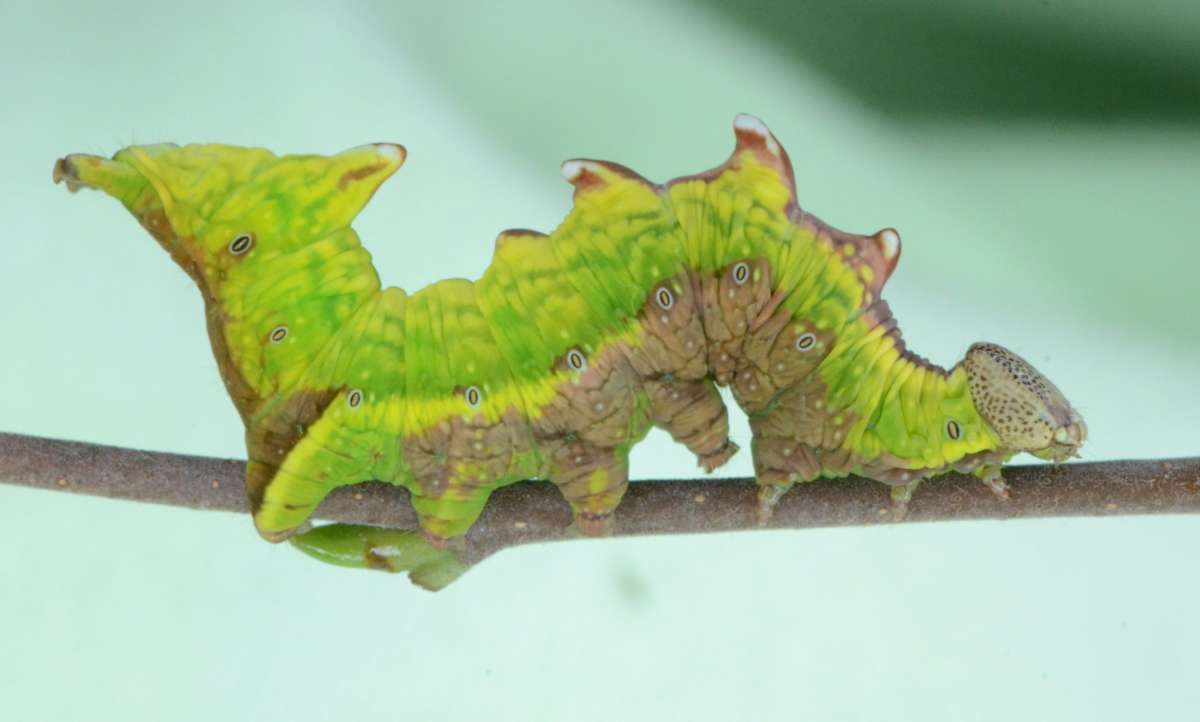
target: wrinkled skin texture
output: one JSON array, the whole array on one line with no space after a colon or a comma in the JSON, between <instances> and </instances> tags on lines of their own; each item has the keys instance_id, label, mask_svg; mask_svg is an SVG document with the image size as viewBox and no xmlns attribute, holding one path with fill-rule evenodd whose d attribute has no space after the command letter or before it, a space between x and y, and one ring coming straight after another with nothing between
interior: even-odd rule
<instances>
[{"instance_id":1,"label":"wrinkled skin texture","mask_svg":"<svg viewBox=\"0 0 1200 722\"><path fill-rule=\"evenodd\" d=\"M101 189L120 200L196 282L204 297L214 356L247 429L249 493L258 530L273 542L294 534L331 488L374 478L410 489L426 542L439 550L468 530L494 488L537 476L559 484L584 534L604 534L628 482L628 451L656 424L690 449L706 471L717 468L736 452L717 385L728 385L750 420L762 518L793 484L824 476L865 475L891 485L899 514L921 479L951 470L973 473L1003 495L1000 466L1019 451L1058 461L1073 455L1086 438L1086 425L1056 388L1018 356L994 344L977 344L949 371L909 353L881 292L900 257L900 238L892 228L862 236L836 230L798 207L789 157L760 120L740 115L735 122L736 148L724 165L658 185L615 163L574 159L562 167L575 192L575 207L554 232L506 231L497 239L493 263L477 281L445 280L413 293L382 286L350 223L381 183L405 160L402 147L376 143L333 156L276 156L264 150L219 146L130 146L109 159L73 154L55 164L55 180ZM304 548L318 557L321 540L337 538L339 564L375 537L351 530L308 537ZM359 566L388 567L378 559L358 555Z\"/></svg>"}]
</instances>

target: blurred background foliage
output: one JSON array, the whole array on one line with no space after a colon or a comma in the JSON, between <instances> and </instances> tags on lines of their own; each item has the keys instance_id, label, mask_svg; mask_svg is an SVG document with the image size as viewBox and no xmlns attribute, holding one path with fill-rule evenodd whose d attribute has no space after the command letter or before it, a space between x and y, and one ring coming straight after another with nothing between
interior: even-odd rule
<instances>
[{"instance_id":1,"label":"blurred background foliage","mask_svg":"<svg viewBox=\"0 0 1200 722\"><path fill-rule=\"evenodd\" d=\"M1060 284L1062 268L1076 268L1071 298L1042 287L1027 310L1065 305L1170 337L1193 315L1175 294L1200 259L1200 250L1186 236L1162 237L1141 222L1150 217L1171 228L1194 216L1192 205L1198 163L1164 162L1162 156L1198 161L1195 139L1200 108L1200 6L1183 2L1118 3L1024 0L1003 3L900 0L878 1L697 3L682 17L672 5L538 3L534 12L456 0L440 11L413 15L402 5L386 6L378 15L409 58L447 91L448 98L513 156L546 178L558 162L580 152L629 163L653 178L664 179L690 168L698 154L727 142L726 115L743 110L761 115L784 140L798 166L801 205L836 223L863 231L896 224L908 242L903 273L956 275L964 283L979 279L990 293L1003 284L992 271ZM964 228L960 243L997 242L986 266L953 273L949 238L931 238L908 219L919 202L908 190L928 198L920 175L944 186L949 212L993 225L990 229ZM1118 130L1138 144L1121 143L1104 134ZM844 194L840 203L825 201L820 192ZM850 155L873 157L865 169ZM1091 288L1088 277L1113 280ZM1146 242L1155 252L1138 253Z\"/></svg>"},{"instance_id":2,"label":"blurred background foliage","mask_svg":"<svg viewBox=\"0 0 1200 722\"><path fill-rule=\"evenodd\" d=\"M1135 3L1089 0L1011 0L1003 3L974 0L848 0L836 3L767 0L727 3L704 0L706 5L782 49L791 61L816 68L878 112L909 121L958 120L1000 124L1013 121L1102 123L1137 121L1195 123L1200 117L1200 4L1179 1Z\"/></svg>"},{"instance_id":3,"label":"blurred background foliage","mask_svg":"<svg viewBox=\"0 0 1200 722\"><path fill-rule=\"evenodd\" d=\"M9 251L0 267L1 429L170 451L242 456L241 427L214 371L194 287L113 201L92 193L72 197L48 182L53 159L73 150L109 154L127 143L216 141L322 153L381 139L405 143L410 159L356 223L386 282L412 290L445 276L477 277L489 261L493 237L503 227L553 228L571 202L556 165L574 155L618 160L657 180L720 164L732 147L731 118L743 110L763 117L792 154L801 205L847 231L899 228L905 251L886 293L913 349L948 365L978 338L1006 343L1045 370L1089 419L1088 459L1196 454L1199 428L1196 193L1200 182L1200 5L1182 0L1121 3L1104 0L748 2L404 2L0 3L0 124L7 139L0 195ZM434 719L793 718L965 720L1178 718L1200 706L1194 672L1200 647L1195 520L1169 517L956 524L571 543L516 550L493 558L435 597L398 579L320 566L291 550L260 543L247 519L0 487L7 542L1 546L0 718L324 719L376 715ZM658 433L634 452L635 477L690 476L694 461ZM722 473L748 474L745 453ZM735 436L748 447L745 422L735 413Z\"/></svg>"}]
</instances>

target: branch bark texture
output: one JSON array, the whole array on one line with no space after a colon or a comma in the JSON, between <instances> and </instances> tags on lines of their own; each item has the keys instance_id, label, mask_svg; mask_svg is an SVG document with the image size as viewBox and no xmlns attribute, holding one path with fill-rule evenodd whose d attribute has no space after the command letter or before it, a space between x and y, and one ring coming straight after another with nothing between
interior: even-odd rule
<instances>
[{"instance_id":1,"label":"branch bark texture","mask_svg":"<svg viewBox=\"0 0 1200 722\"><path fill-rule=\"evenodd\" d=\"M1140 460L1006 467L1011 499L998 499L975 478L951 474L925 482L911 501L906 521L960 520L1173 513L1200 513L1200 456L1167 460ZM244 463L240 461L136 450L0 432L0 483L207 510L249 512L243 486ZM618 511L615 535L700 533L756 528L757 491L751 479L634 481ZM469 555L478 560L508 546L571 538L569 508L553 484L527 481L497 491L466 539ZM796 528L892 523L888 487L869 480L854 477L800 484L780 501L769 527ZM418 526L405 489L386 484L371 482L335 490L317 510L316 519L407 529Z\"/></svg>"}]
</instances>

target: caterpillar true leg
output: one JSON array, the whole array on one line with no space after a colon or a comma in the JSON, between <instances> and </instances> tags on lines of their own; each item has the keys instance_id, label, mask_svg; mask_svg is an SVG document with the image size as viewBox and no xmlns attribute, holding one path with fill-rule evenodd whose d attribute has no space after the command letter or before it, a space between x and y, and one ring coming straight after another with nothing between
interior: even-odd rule
<instances>
[{"instance_id":1,"label":"caterpillar true leg","mask_svg":"<svg viewBox=\"0 0 1200 722\"><path fill-rule=\"evenodd\" d=\"M1009 489L1003 478L1000 465L996 464L985 464L974 471L973 474L989 487L996 496L1003 499L1009 499Z\"/></svg>"},{"instance_id":2,"label":"caterpillar true leg","mask_svg":"<svg viewBox=\"0 0 1200 722\"><path fill-rule=\"evenodd\" d=\"M902 521L907 515L909 503L914 493L922 480L918 479L907 483L892 486L890 492L890 498L892 502L892 519L895 521Z\"/></svg>"}]
</instances>

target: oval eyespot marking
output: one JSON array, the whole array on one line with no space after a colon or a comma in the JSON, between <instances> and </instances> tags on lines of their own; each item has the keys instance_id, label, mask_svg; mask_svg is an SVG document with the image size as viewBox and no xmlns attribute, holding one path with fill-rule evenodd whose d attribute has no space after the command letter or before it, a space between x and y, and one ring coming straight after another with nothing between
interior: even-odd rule
<instances>
[{"instance_id":1,"label":"oval eyespot marking","mask_svg":"<svg viewBox=\"0 0 1200 722\"><path fill-rule=\"evenodd\" d=\"M233 255L242 255L249 251L253 245L254 241L253 235L248 233L244 233L238 235L230 241L228 248L229 252Z\"/></svg>"},{"instance_id":2,"label":"oval eyespot marking","mask_svg":"<svg viewBox=\"0 0 1200 722\"><path fill-rule=\"evenodd\" d=\"M957 440L961 437L962 431L958 422L952 419L946 422L946 432L950 439Z\"/></svg>"},{"instance_id":3,"label":"oval eyespot marking","mask_svg":"<svg viewBox=\"0 0 1200 722\"><path fill-rule=\"evenodd\" d=\"M475 386L469 386L464 392L464 398L467 404L472 408L477 408L480 406L482 399L482 394L479 388Z\"/></svg>"},{"instance_id":4,"label":"oval eyespot marking","mask_svg":"<svg viewBox=\"0 0 1200 722\"><path fill-rule=\"evenodd\" d=\"M347 395L347 405L352 409L356 409L362 404L364 397L363 392L358 389L351 389Z\"/></svg>"},{"instance_id":5,"label":"oval eyespot marking","mask_svg":"<svg viewBox=\"0 0 1200 722\"><path fill-rule=\"evenodd\" d=\"M283 341L287 338L289 332L286 325L280 325L271 331L270 335L270 339L272 342L277 344Z\"/></svg>"},{"instance_id":6,"label":"oval eyespot marking","mask_svg":"<svg viewBox=\"0 0 1200 722\"><path fill-rule=\"evenodd\" d=\"M816 337L812 332L801 334L796 340L795 347L798 351L806 352L812 349L816 343Z\"/></svg>"},{"instance_id":7,"label":"oval eyespot marking","mask_svg":"<svg viewBox=\"0 0 1200 722\"><path fill-rule=\"evenodd\" d=\"M655 299L658 306L663 310L668 310L672 308L675 300L674 295L671 290L665 287L660 287L655 293Z\"/></svg>"},{"instance_id":8,"label":"oval eyespot marking","mask_svg":"<svg viewBox=\"0 0 1200 722\"><path fill-rule=\"evenodd\" d=\"M750 279L750 267L748 263L744 262L738 262L733 268L731 274L733 281L738 285L743 285Z\"/></svg>"},{"instance_id":9,"label":"oval eyespot marking","mask_svg":"<svg viewBox=\"0 0 1200 722\"><path fill-rule=\"evenodd\" d=\"M585 355L578 349L570 349L567 354L566 359L568 367L577 371L583 371L587 366L587 360Z\"/></svg>"}]
</instances>

